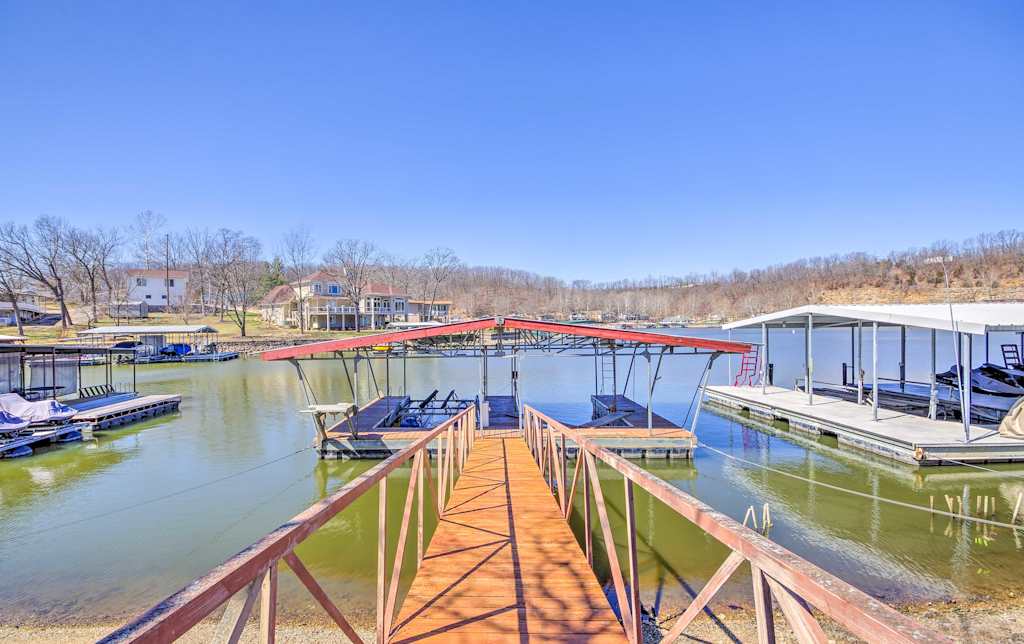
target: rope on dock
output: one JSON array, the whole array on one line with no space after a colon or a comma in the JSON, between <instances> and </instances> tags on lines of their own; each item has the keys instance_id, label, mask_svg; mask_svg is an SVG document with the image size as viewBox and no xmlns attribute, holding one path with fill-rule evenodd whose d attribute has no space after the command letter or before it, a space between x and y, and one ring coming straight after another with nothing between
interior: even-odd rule
<instances>
[{"instance_id":1,"label":"rope on dock","mask_svg":"<svg viewBox=\"0 0 1024 644\"><path fill-rule=\"evenodd\" d=\"M102 518L162 501L211 486L255 471L287 459L314 448L309 446L250 467L237 472L172 492L97 514L27 532L21 532L0 542L5 543L13 542L45 533L69 527L90 521Z\"/></svg>"},{"instance_id":2,"label":"rope on dock","mask_svg":"<svg viewBox=\"0 0 1024 644\"><path fill-rule=\"evenodd\" d=\"M1024 530L1024 525L1017 525L950 512L944 511L854 490L812 479L780 470L730 454L699 441L697 445L727 458L753 466L777 474L805 482L868 499L875 500L910 509L919 510L927 513L940 515L971 522L1016 530Z\"/></svg>"}]
</instances>

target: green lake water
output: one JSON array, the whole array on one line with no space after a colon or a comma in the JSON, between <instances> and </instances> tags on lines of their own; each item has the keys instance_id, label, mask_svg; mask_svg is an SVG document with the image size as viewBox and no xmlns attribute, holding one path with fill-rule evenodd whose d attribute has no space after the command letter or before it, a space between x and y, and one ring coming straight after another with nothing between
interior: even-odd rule
<instances>
[{"instance_id":1,"label":"green lake water","mask_svg":"<svg viewBox=\"0 0 1024 644\"><path fill-rule=\"evenodd\" d=\"M374 464L368 461L320 461L310 448L313 431L308 417L296 413L305 403L292 367L250 359L217 364L139 366L137 379L142 393L182 393L181 412L97 436L95 440L43 449L28 458L0 461L0 624L121 622L170 594ZM773 522L770 538L871 594L891 601L980 596L1018 587L1024 572L1023 536L1007 530L986 530L817 486L723 457L709 450L698 450L694 460L645 462L650 471L738 520L750 506L770 505ZM918 469L838 448L836 441L789 434L783 427L704 409L698 432L702 441L730 454L806 478L927 507L929 495L994 496L999 519L1006 521L1017 493L1024 491L1024 466L992 466L996 473L960 467ZM726 551L713 540L641 493L637 498L642 594L645 605L673 604L697 591L725 557ZM365 622L372 612L376 562L377 496L369 493L299 547L299 554L336 601ZM593 358L528 357L521 368L524 399L547 412L572 422L589 418L593 378ZM404 378L413 397L453 385L462 396L474 395L480 363L472 359L408 360ZM655 411L677 422L685 418L704 359L692 357L666 358L655 398ZM321 402L352 399L337 362L306 362L306 372ZM776 366L776 383L790 382L801 369L802 335L787 333L772 337ZM849 333L816 334L815 367L826 376L849 356ZM318 611L290 575L283 575L282 604L286 616ZM610 470L601 472L617 534L623 525L621 480ZM911 334L910 376L923 379L928 337ZM391 525L397 527L405 486L404 471L389 479ZM490 370L492 394L508 393L508 360L493 359ZM884 375L895 375L895 333L882 335ZM722 359L711 381L725 383L735 367ZM743 574L729 588L735 602L747 601ZM391 363L391 391L402 392L402 365ZM647 372L642 366L635 396L640 401ZM130 369L118 367L114 380L130 380ZM382 388L384 368L381 362L375 370Z\"/></svg>"}]
</instances>

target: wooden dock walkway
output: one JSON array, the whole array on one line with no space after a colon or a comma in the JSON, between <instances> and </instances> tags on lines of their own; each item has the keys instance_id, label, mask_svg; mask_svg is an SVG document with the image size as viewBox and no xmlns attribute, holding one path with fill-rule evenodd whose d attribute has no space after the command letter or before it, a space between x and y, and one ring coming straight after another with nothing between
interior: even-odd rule
<instances>
[{"instance_id":1,"label":"wooden dock walkway","mask_svg":"<svg viewBox=\"0 0 1024 644\"><path fill-rule=\"evenodd\" d=\"M522 439L482 438L476 442L439 525L396 620L391 642L410 642L428 639L451 641L491 642L496 641L625 642L624 633L583 553Z\"/></svg>"}]
</instances>

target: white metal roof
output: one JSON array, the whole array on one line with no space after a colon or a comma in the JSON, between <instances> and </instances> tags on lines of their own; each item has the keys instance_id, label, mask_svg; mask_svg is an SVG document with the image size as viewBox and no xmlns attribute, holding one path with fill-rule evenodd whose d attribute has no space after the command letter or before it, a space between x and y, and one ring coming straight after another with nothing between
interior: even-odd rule
<instances>
[{"instance_id":1,"label":"white metal roof","mask_svg":"<svg viewBox=\"0 0 1024 644\"><path fill-rule=\"evenodd\" d=\"M218 333L215 328L205 325L122 325L120 326L105 326L80 331L78 335L130 335L151 334L155 335L168 334Z\"/></svg>"},{"instance_id":2,"label":"white metal roof","mask_svg":"<svg viewBox=\"0 0 1024 644\"><path fill-rule=\"evenodd\" d=\"M871 323L875 322L885 326L904 326L948 331L953 330L949 304L887 304L883 305L808 305L767 314L733 322L723 325L723 329L758 328L763 324L773 328L806 326L808 314L812 314L814 327L847 326L861 322ZM956 321L957 331L980 335L988 332L1024 332L1024 302L1007 303L964 303L952 305L952 319Z\"/></svg>"}]
</instances>

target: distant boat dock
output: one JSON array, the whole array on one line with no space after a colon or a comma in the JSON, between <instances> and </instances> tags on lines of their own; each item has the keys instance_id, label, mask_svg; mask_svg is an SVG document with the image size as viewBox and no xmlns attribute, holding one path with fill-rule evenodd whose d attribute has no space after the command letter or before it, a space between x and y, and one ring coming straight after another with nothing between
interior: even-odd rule
<instances>
[{"instance_id":1,"label":"distant boat dock","mask_svg":"<svg viewBox=\"0 0 1024 644\"><path fill-rule=\"evenodd\" d=\"M237 359L240 353L234 351L218 351L216 341L217 330L207 325L122 325L98 327L81 331L78 336L87 342L119 348L133 349L132 358L136 364L211 362L219 362Z\"/></svg>"}]
</instances>

